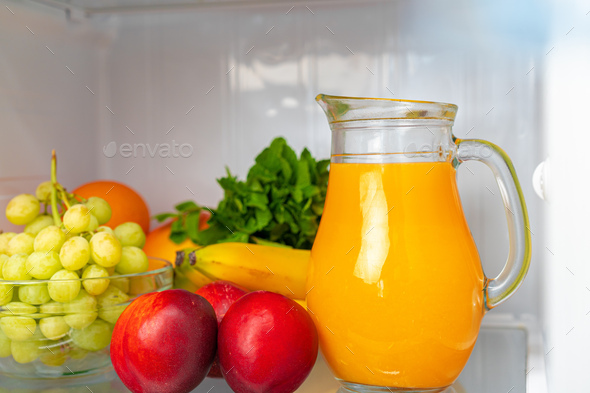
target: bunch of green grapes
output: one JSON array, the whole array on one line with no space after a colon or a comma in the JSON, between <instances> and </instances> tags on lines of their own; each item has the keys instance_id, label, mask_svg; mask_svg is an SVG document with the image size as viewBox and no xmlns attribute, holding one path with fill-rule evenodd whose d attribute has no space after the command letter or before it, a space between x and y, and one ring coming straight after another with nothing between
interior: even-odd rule
<instances>
[{"instance_id":1,"label":"bunch of green grapes","mask_svg":"<svg viewBox=\"0 0 590 393\"><path fill-rule=\"evenodd\" d=\"M37 186L35 194L21 194L13 198L6 208L6 217L11 223L24 226L23 233L5 232L0 234L0 357L12 356L17 363L27 363L38 359L48 366L60 366L69 358L81 358L89 351L98 351L109 346L113 326L134 294L132 281L128 275L146 272L148 268L148 258L142 249L146 237L140 225L129 221L113 229L104 225L111 219L111 208L106 200L98 197L84 199L69 193L56 181L46 181Z\"/></svg>"}]
</instances>

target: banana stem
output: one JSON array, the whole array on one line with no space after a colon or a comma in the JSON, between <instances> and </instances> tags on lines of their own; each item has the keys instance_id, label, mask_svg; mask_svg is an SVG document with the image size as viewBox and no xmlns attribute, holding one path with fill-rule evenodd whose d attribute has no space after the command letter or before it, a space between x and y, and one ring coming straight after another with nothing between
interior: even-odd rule
<instances>
[{"instance_id":1,"label":"banana stem","mask_svg":"<svg viewBox=\"0 0 590 393\"><path fill-rule=\"evenodd\" d=\"M179 267L180 266L183 264L185 257L185 253L182 249L181 251L177 251L176 254L175 266Z\"/></svg>"},{"instance_id":2,"label":"banana stem","mask_svg":"<svg viewBox=\"0 0 590 393\"><path fill-rule=\"evenodd\" d=\"M191 282L194 285L199 288L215 280L216 278L205 275L199 271L193 266L190 265L190 263L185 263L188 261L184 261L184 262L176 266L177 277L184 278Z\"/></svg>"},{"instance_id":3,"label":"banana stem","mask_svg":"<svg viewBox=\"0 0 590 393\"><path fill-rule=\"evenodd\" d=\"M51 180L52 184L51 195L51 205L54 222L56 226L60 227L62 223L59 213L57 205L57 178L56 171L57 163L55 150L52 150L51 171Z\"/></svg>"}]
</instances>

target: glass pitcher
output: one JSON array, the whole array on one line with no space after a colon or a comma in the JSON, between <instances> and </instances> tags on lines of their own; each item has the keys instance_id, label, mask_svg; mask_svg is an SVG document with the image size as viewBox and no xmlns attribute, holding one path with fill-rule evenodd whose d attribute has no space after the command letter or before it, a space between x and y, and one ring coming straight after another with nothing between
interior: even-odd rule
<instances>
[{"instance_id":1,"label":"glass pitcher","mask_svg":"<svg viewBox=\"0 0 590 393\"><path fill-rule=\"evenodd\" d=\"M329 180L324 212L311 253L307 301L318 330L323 356L345 392L442 392L454 382L466 364L477 338L482 318L485 312L506 300L521 284L528 270L531 252L526 206L512 162L498 146L484 140L462 140L453 136L452 128L457 109L456 105L432 102L343 97L319 95L317 99L328 117L332 132L332 150ZM505 267L495 280L484 276L477 250L464 216L456 184L456 168L465 160L478 160L488 165L494 173L503 198L508 223L510 250Z\"/></svg>"}]
</instances>

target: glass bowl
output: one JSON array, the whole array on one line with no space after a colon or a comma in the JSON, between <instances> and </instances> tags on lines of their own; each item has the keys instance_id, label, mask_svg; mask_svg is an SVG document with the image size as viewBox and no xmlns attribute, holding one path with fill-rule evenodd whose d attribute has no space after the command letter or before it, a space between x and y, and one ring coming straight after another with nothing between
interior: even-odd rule
<instances>
[{"instance_id":1,"label":"glass bowl","mask_svg":"<svg viewBox=\"0 0 590 393\"><path fill-rule=\"evenodd\" d=\"M149 258L150 270L144 273L74 280L46 280L12 281L0 280L0 374L11 377L31 379L62 378L91 375L111 371L109 345L114 324L125 308L136 298L146 293L171 289L173 284L173 267L170 262L156 258ZM53 301L57 296L62 302Z\"/></svg>"}]
</instances>

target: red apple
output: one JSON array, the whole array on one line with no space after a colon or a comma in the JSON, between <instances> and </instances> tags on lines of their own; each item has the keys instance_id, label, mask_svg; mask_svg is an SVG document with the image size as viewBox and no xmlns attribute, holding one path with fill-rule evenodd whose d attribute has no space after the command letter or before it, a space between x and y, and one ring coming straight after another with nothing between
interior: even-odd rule
<instances>
[{"instance_id":1,"label":"red apple","mask_svg":"<svg viewBox=\"0 0 590 393\"><path fill-rule=\"evenodd\" d=\"M247 290L229 281L218 280L201 287L196 293L204 297L214 308L218 324L220 324L227 311L233 303L248 292ZM217 356L209 372L208 377L217 378L222 378L222 375Z\"/></svg>"},{"instance_id":2,"label":"red apple","mask_svg":"<svg viewBox=\"0 0 590 393\"><path fill-rule=\"evenodd\" d=\"M213 308L203 297L181 289L175 289L143 295L131 303L120 316L114 328L110 349L113 366L124 384L134 393L179 393L190 392L206 377L215 356L216 347L217 324Z\"/></svg>"},{"instance_id":3,"label":"red apple","mask_svg":"<svg viewBox=\"0 0 590 393\"><path fill-rule=\"evenodd\" d=\"M234 302L246 294L249 291L229 281L217 280L202 287L195 293L203 297L212 305L216 315L218 324L220 324L227 311Z\"/></svg>"},{"instance_id":4,"label":"red apple","mask_svg":"<svg viewBox=\"0 0 590 393\"><path fill-rule=\"evenodd\" d=\"M227 312L220 325L218 335L218 355L223 375L232 390L237 393L292 393L302 384L311 371L316 361L318 349L318 338L315 326L307 311L296 302L282 295L265 291L258 291L247 294L235 302Z\"/></svg>"}]
</instances>

